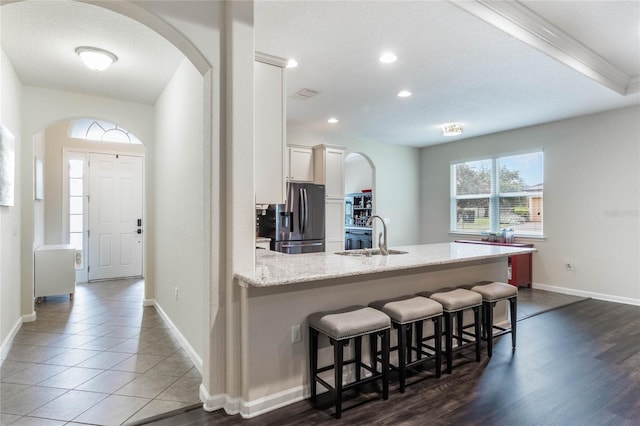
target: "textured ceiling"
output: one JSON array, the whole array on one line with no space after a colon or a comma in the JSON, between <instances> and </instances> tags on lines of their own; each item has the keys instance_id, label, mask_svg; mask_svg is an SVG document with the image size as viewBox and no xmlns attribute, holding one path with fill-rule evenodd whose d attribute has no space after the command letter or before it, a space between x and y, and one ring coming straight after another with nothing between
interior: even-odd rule
<instances>
[{"instance_id":1,"label":"textured ceiling","mask_svg":"<svg viewBox=\"0 0 640 426\"><path fill-rule=\"evenodd\" d=\"M295 57L301 65L287 71L288 95L306 87L322 93L307 101L288 99L288 134L292 136L310 133L329 142L353 138L413 146L426 146L640 103L638 92L623 95L545 53L448 1L270 1L258 0L255 5L255 50L286 58ZM146 26L103 8L82 2L59 0L10 3L0 7L2 45L23 84L152 104L165 87L183 56L176 48ZM481 2L524 5L630 77L640 82L640 1L569 1ZM107 72L95 73L85 68L73 50L81 45L92 45L113 51L120 59ZM465 123L465 133L455 138L443 138L439 125L453 120ZM194 22L202 22L196 3L183 2L182 15ZM398 56L398 62L382 66L377 59L383 50L393 50ZM402 88L414 92L410 98L399 99L395 95ZM326 121L331 115L340 118L338 125L329 125Z\"/></svg>"},{"instance_id":2,"label":"textured ceiling","mask_svg":"<svg viewBox=\"0 0 640 426\"><path fill-rule=\"evenodd\" d=\"M88 94L149 104L153 104L171 78L183 56L173 45L145 26L124 16L90 4L62 0L58 1L31 1L6 4L0 10L2 46L23 84L27 85ZM112 51L119 60L106 71L97 73L86 68L74 51L78 46L93 46Z\"/></svg>"},{"instance_id":3,"label":"textured ceiling","mask_svg":"<svg viewBox=\"0 0 640 426\"><path fill-rule=\"evenodd\" d=\"M312 132L330 142L340 139L358 138L412 146L426 146L636 104L640 99L638 95L621 95L449 2L434 1L416 2L383 1L341 2L311 1L257 1L255 9L255 34L256 50L282 57L298 59L299 67L287 71L288 95L305 87L322 92L310 100L288 99L288 134L292 137L304 137L305 132ZM570 22L565 31L575 37L583 37L582 44L596 44L592 49L629 73L638 73L640 30L638 19L626 19L637 7L637 2L608 9L605 2L564 2L562 7L535 2L537 7L560 25ZM441 136L440 125L451 121L464 122L466 131L454 139ZM378 62L379 54L390 49L399 57L396 63L385 65ZM413 92L412 97L401 99L395 96L402 88ZM617 24L636 30L631 39ZM579 25L569 19L573 13L584 18ZM335 115L341 122L331 126L326 120ZM608 44L623 44L624 48L608 48Z\"/></svg>"}]
</instances>

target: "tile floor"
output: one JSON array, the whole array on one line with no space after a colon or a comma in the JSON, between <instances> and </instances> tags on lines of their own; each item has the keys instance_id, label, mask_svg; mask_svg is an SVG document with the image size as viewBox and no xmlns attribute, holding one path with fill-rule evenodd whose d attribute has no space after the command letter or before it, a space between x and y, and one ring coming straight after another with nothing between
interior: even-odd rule
<instances>
[{"instance_id":1,"label":"tile floor","mask_svg":"<svg viewBox=\"0 0 640 426\"><path fill-rule=\"evenodd\" d=\"M136 422L149 417L199 403L198 392L202 377L153 306L142 307L144 280L118 280L114 281L77 285L73 303L67 296L47 297L41 305L36 305L37 318L35 322L23 324L2 362L0 373L0 425L24 426L29 425L117 425Z\"/></svg>"}]
</instances>

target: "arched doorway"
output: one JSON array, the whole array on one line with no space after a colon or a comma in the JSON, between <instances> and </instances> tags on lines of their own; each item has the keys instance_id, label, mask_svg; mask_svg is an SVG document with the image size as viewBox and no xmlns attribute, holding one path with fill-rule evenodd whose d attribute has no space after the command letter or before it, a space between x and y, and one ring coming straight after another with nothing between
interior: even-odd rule
<instances>
[{"instance_id":1,"label":"arched doorway","mask_svg":"<svg viewBox=\"0 0 640 426\"><path fill-rule=\"evenodd\" d=\"M375 168L369 157L361 153L350 153L345 158L345 250L368 248L378 245L373 236L375 232L375 222L371 228L366 226L367 219L376 212L375 175Z\"/></svg>"},{"instance_id":2,"label":"arched doorway","mask_svg":"<svg viewBox=\"0 0 640 426\"><path fill-rule=\"evenodd\" d=\"M192 96L203 109L198 116L199 124L188 127L192 133L188 135L190 140L200 140L197 148L202 172L197 178L197 183L207 198L212 191L213 181L210 174L211 163L217 164L219 156L219 147L211 141L217 139L211 108L214 108L212 67L205 58L182 33L153 13L133 3L125 2L88 2L91 6L110 10L128 17L162 35L168 41L179 48L199 76L200 91L196 96ZM146 116L143 120L153 119L153 113L123 111L116 99L98 106L93 98L34 90L29 88L23 102L26 111L21 124L23 145L20 160L22 168L21 185L25 188L32 188L34 183L33 172L34 153L32 144L28 143L30 137L60 120L87 115L107 118L134 130L140 115ZM197 281L198 288L181 294L182 300L191 295L199 300L200 305L197 310L178 303L168 315L175 319L172 325L185 330L181 322L197 324L197 333L186 336L187 345L194 342L196 363L201 369L205 368L209 358L206 352L209 338L205 324L209 323L210 269L217 270L217 259L210 255L211 233L217 230L216 226L202 226L198 223L199 230L210 230L201 233L202 243L196 248L204 263L200 269L205 278ZM24 191L21 196L22 215L21 228L21 269L22 273L21 294L21 311L25 316L33 311L33 271L34 209L31 196ZM218 199L214 198L207 204L199 197L200 216L209 221L211 209L219 209ZM148 281L144 299L152 300L158 296L158 287ZM191 188L194 182L183 182L183 188ZM152 123L149 136L157 132ZM21 2L14 2L9 7L19 7ZM155 241L154 245L162 244Z\"/></svg>"}]
</instances>

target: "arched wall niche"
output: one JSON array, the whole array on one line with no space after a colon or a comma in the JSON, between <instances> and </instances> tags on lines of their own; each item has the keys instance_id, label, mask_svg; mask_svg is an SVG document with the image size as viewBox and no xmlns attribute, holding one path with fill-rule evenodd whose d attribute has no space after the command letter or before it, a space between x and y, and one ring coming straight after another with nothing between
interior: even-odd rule
<instances>
[{"instance_id":1,"label":"arched wall niche","mask_svg":"<svg viewBox=\"0 0 640 426\"><path fill-rule=\"evenodd\" d=\"M345 158L345 193L354 193L359 192L363 189L373 189L375 177L375 166L372 160L365 154L358 152L354 152L348 154Z\"/></svg>"}]
</instances>

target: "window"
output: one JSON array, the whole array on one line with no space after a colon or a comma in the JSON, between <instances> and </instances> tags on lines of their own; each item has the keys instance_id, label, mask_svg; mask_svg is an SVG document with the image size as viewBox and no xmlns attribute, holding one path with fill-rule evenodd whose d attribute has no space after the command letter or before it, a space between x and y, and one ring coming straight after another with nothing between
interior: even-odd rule
<instances>
[{"instance_id":1,"label":"window","mask_svg":"<svg viewBox=\"0 0 640 426\"><path fill-rule=\"evenodd\" d=\"M102 120L96 120L88 118L76 120L72 123L70 136L74 138L97 141L118 143L135 144L141 144L141 141L134 135L118 125Z\"/></svg>"},{"instance_id":2,"label":"window","mask_svg":"<svg viewBox=\"0 0 640 426\"><path fill-rule=\"evenodd\" d=\"M84 159L70 159L68 163L69 189L69 242L76 250L76 269L83 269L83 242L84 220L84 183L83 179L84 171Z\"/></svg>"},{"instance_id":3,"label":"window","mask_svg":"<svg viewBox=\"0 0 640 426\"><path fill-rule=\"evenodd\" d=\"M543 235L543 151L524 154L490 158L465 162L451 163L451 230L455 232L479 233L483 231L499 232L503 228L512 228L518 235Z\"/></svg>"}]
</instances>

